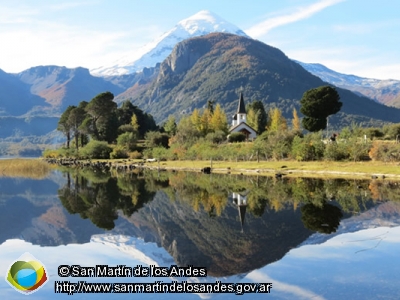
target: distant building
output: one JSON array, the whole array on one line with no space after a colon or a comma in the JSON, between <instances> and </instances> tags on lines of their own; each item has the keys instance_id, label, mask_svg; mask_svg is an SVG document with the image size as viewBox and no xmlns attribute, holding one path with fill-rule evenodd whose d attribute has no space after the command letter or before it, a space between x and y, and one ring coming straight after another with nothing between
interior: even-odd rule
<instances>
[{"instance_id":1,"label":"distant building","mask_svg":"<svg viewBox=\"0 0 400 300\"><path fill-rule=\"evenodd\" d=\"M256 138L257 134L255 130L250 126L246 123L246 117L247 117L243 96L242 92L240 95L237 112L236 113L233 117L232 124L231 128L229 130L229 134L236 132L240 132L244 134L245 135L247 140L252 140Z\"/></svg>"}]
</instances>

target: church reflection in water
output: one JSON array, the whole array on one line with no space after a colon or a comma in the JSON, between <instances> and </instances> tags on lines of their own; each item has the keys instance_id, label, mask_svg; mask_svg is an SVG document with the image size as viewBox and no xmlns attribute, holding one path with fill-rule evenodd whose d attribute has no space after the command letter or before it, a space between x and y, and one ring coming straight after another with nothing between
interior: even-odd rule
<instances>
[{"instance_id":1,"label":"church reflection in water","mask_svg":"<svg viewBox=\"0 0 400 300\"><path fill-rule=\"evenodd\" d=\"M243 193L235 192L233 192L232 195L233 202L238 208L239 217L241 226L241 230L243 233L243 228L245 220L246 211L247 205L247 196L248 192L247 191Z\"/></svg>"}]
</instances>

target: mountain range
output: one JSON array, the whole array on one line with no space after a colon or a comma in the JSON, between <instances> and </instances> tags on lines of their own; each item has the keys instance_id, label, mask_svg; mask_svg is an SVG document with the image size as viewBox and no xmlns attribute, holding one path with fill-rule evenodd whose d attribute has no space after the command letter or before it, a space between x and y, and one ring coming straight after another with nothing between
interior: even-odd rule
<instances>
[{"instance_id":1,"label":"mountain range","mask_svg":"<svg viewBox=\"0 0 400 300\"><path fill-rule=\"evenodd\" d=\"M261 100L268 107L279 106L286 117L291 117L292 108L299 106L299 100L305 91L328 83L337 86L344 105L342 111L329 121L341 126L354 122L364 125L380 126L385 122L400 122L399 110L387 106L398 106L400 82L395 80L386 81L362 78L338 73L318 64L308 64L291 60L279 50L250 38L240 29L208 11L202 11L187 19L183 20L159 38L131 56L117 60L114 64L90 70L81 67L72 69L60 66L36 66L15 75L0 71L0 140L16 141L15 137L36 140L41 136L54 133L59 115L68 105L76 105L83 100L89 101L100 92L109 91L115 95L115 101L119 103L128 99L140 108L154 115L157 122L163 122L171 113L179 118L182 114L189 113L195 108L202 108L209 99L221 103L228 116L234 112L239 91L243 91L246 101Z\"/></svg>"},{"instance_id":2,"label":"mountain range","mask_svg":"<svg viewBox=\"0 0 400 300\"><path fill-rule=\"evenodd\" d=\"M360 76L342 74L334 71L320 64L314 63L306 63L295 61L298 63L309 72L317 76L323 80L335 86L355 92L355 93L372 99L378 102L386 105L400 108L400 81L392 79L387 80L383 80L359 77Z\"/></svg>"}]
</instances>

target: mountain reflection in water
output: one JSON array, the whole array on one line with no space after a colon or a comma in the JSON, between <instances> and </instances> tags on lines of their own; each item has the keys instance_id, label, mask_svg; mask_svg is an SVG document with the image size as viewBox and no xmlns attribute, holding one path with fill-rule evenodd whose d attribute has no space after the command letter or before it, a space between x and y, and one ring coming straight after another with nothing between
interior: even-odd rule
<instances>
[{"instance_id":1,"label":"mountain reflection in water","mask_svg":"<svg viewBox=\"0 0 400 300\"><path fill-rule=\"evenodd\" d=\"M396 182L373 180L357 180L257 177L226 175L185 173L153 172L123 174L119 173L108 174L88 169L79 171L75 169L52 173L50 178L41 181L20 179L0 178L0 222L1 226L0 243L7 244L6 240L19 239L41 246L54 246L95 242L113 246L122 251L130 247L139 247L137 251L145 253L155 244L164 250L146 258L158 264L176 264L182 266L190 265L207 268L208 275L216 278L236 276L240 279L250 272L280 260L291 250L301 245L321 243L338 234L381 226L399 226L399 190ZM161 255L164 259L156 259Z\"/></svg>"}]
</instances>

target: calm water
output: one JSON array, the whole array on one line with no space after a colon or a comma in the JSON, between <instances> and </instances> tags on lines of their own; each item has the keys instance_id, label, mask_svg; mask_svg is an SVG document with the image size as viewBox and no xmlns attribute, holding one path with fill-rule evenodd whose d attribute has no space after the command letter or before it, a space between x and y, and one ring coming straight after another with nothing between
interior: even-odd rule
<instances>
[{"instance_id":1,"label":"calm water","mask_svg":"<svg viewBox=\"0 0 400 300\"><path fill-rule=\"evenodd\" d=\"M15 178L0 178L0 272L5 277L10 265L27 251L45 266L49 280L41 289L30 295L28 299L56 299L60 298L79 299L124 299L134 295L124 294L54 294L54 288L57 281L100 283L149 283L159 281L163 283L181 282L196 283L273 283L269 294L246 293L240 297L234 293L140 294L145 298L168 298L197 299L201 298L234 299L238 298L304 299L398 299L400 291L399 281L400 219L400 191L397 183L384 180L357 180L279 179L267 177L248 177L229 175L207 175L184 173L154 173L150 172L125 174L86 170L54 171L45 181ZM192 266L207 269L207 277L186 276L152 277L59 277L58 265L90 267L101 265L135 267L150 267ZM0 280L0 299L24 299L28 296L16 292L5 280Z\"/></svg>"}]
</instances>

